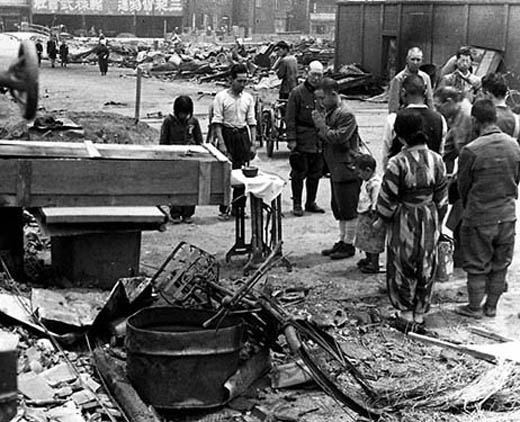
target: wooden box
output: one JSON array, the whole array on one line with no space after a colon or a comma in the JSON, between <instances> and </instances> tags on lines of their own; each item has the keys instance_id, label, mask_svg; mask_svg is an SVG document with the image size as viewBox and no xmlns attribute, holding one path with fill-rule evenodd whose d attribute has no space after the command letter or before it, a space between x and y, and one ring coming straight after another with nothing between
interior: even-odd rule
<instances>
[{"instance_id":1,"label":"wooden box","mask_svg":"<svg viewBox=\"0 0 520 422\"><path fill-rule=\"evenodd\" d=\"M219 205L229 203L231 163L220 152L210 145L184 146L151 146L108 144L9 141L0 141L0 206L36 207L47 206L90 206L165 205L169 204L184 205Z\"/></svg>"}]
</instances>

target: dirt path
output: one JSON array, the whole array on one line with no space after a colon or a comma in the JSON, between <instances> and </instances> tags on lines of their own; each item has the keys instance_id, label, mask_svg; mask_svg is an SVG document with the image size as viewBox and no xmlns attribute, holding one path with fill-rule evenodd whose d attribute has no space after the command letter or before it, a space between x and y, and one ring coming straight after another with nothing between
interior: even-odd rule
<instances>
[{"instance_id":1,"label":"dirt path","mask_svg":"<svg viewBox=\"0 0 520 422\"><path fill-rule=\"evenodd\" d=\"M309 312L325 320L346 314L356 321L372 309L376 308L382 318L389 316L392 312L385 295L380 292L385 283L385 274L367 276L359 272L355 265L359 255L349 259L335 262L321 256L319 251L335 242L337 229L330 210L330 190L328 179L322 179L319 191L318 203L327 209L326 215L306 215L299 219L291 215L290 190L287 184L283 192L283 211L284 250L295 267L289 274L284 268L275 269L270 276L272 284L283 287L295 285L311 288L307 302L300 306L299 313ZM41 73L41 104L47 111L56 110L83 111L102 110L134 116L135 80L131 69L110 68L107 77L101 77L94 66L72 65L65 69L49 69L45 63ZM520 338L520 321L516 316L520 308L520 287L517 281L520 265L517 246L516 256L509 274L509 289L499 306L498 316L494 319L486 319L477 324L459 317L451 312L456 302L465 302L465 276L460 272L448 283L438 284L432 310L426 324L446 338L461 341L484 341L469 334L468 326L479 325L508 337ZM240 277L244 259L236 259L228 265L223 260L224 254L233 244L233 223L217 220L217 207L198 207L193 225L170 225L165 233L145 233L143 237L142 254L143 269L150 272L162 262L177 243L183 240L196 245L216 255L222 262L222 277ZM198 91L210 92L219 89L214 85L200 85L187 82L165 82L153 79L144 79L141 116L160 111L164 114L170 112L173 97L186 93L196 100ZM284 395L292 395L291 403L300 409L319 408L300 417L301 421L331 421L350 420L332 400L317 392L307 392L300 395L290 393L266 397L273 400L283 400ZM356 114L363 138L376 156L380 158L380 138L386 115L385 106L354 101L350 103ZM255 162L261 169L278 174L287 181L289 172L288 152L283 144L271 160L262 151ZM196 102L195 113L204 120L211 97L205 96ZM466 418L443 420L484 420L474 414ZM519 420L510 414L511 419L486 419L491 420ZM156 127L161 120L150 121ZM104 105L112 101L121 105ZM416 420L433 420L417 416Z\"/></svg>"}]
</instances>

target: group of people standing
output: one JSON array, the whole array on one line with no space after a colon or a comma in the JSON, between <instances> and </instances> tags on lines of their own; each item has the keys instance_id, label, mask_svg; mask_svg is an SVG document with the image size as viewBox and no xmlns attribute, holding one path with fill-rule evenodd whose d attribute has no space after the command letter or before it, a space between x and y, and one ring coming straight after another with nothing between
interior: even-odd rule
<instances>
[{"instance_id":1,"label":"group of people standing","mask_svg":"<svg viewBox=\"0 0 520 422\"><path fill-rule=\"evenodd\" d=\"M69 48L65 40L62 40L58 48L58 42L56 36L52 35L49 39L46 44L46 52L52 67L55 68L56 59L59 54L61 67L66 67L69 60ZM42 55L44 50L42 42L39 38L35 44L37 54L38 58L38 63L41 68Z\"/></svg>"},{"instance_id":2,"label":"group of people standing","mask_svg":"<svg viewBox=\"0 0 520 422\"><path fill-rule=\"evenodd\" d=\"M288 141L293 215L299 218L306 213L325 213L316 200L320 180L327 172L330 176L332 214L338 222L339 239L321 254L335 260L355 256L356 248L366 253L357 266L365 273L379 272L379 256L386 248L388 293L392 305L400 311L396 323L406 330L422 328L429 310L437 262L437 248L445 217L456 241L456 261L467 273L468 304L457 308L457 313L474 318L494 317L500 297L506 288L506 272L512 260L516 217L515 204L520 174L519 118L505 104L507 85L502 75L492 74L480 79L471 72L472 49L462 47L443 70L444 74L433 87L429 76L420 70L422 51L416 47L408 50L406 68L392 79L389 91L389 113L382 138L383 158L380 173L373 155L360 153L362 143L354 113L341 98L337 81L324 76L322 63L310 62L304 83L296 85L293 59L286 44L280 43L280 60L277 71L283 81L280 96L287 98L286 131ZM211 123L215 130L216 147L230 159L233 169L240 168L255 156L256 119L254 98L244 90L249 72L243 63L231 67L231 86L217 94L213 103ZM160 143L201 143L200 125L193 117L193 104L188 97L179 97L175 102L173 115L164 120ZM242 189L234 188L232 207L223 204L220 211L222 216L233 214L240 201L245 201ZM172 208L172 218L190 223L193 210ZM448 201L452 206L448 216ZM284 80L289 74L292 82Z\"/></svg>"},{"instance_id":3,"label":"group of people standing","mask_svg":"<svg viewBox=\"0 0 520 422\"><path fill-rule=\"evenodd\" d=\"M58 48L58 41L56 35L51 35L47 42L45 51L53 69L55 66L57 57L59 55L61 67L66 67L69 62L69 48L65 40L63 39ZM107 45L107 40L102 34L99 39L99 42L94 51L98 58L99 69L102 76L106 75L108 70L108 60L110 53L109 49ZM38 39L35 44L39 67L41 67L41 63L44 50L42 40Z\"/></svg>"},{"instance_id":4,"label":"group of people standing","mask_svg":"<svg viewBox=\"0 0 520 422\"><path fill-rule=\"evenodd\" d=\"M381 192L378 201L378 213L391 223L387 235L387 276L390 300L401 312L400 317L403 324L422 324L429 305L435 272L437 245L448 202L452 205L445 225L452 230L455 243L454 266L461 266L467 274L468 303L455 309L457 313L471 318L495 317L499 299L506 288L506 275L513 256L516 214L515 205L520 174L519 118L506 106L507 83L502 75L492 73L480 79L472 73L472 50L468 47L461 47L442 70L439 82L433 87L428 75L418 69L422 61L422 51L416 47L408 51L406 68L390 82L389 115L385 129L383 161L386 167ZM399 122L408 115L414 116L419 126L414 138L423 138L424 163L412 156L414 149L402 134ZM406 145L396 154L392 147L396 137ZM390 197L398 206L394 209L385 206ZM434 169L428 174L423 174L426 169ZM394 259L397 252L402 259Z\"/></svg>"}]
</instances>

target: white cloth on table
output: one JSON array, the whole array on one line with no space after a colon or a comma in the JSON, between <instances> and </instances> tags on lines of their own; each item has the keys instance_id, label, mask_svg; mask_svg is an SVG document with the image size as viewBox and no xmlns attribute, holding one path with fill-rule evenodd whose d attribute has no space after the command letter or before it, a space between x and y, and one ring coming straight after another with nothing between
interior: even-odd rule
<instances>
[{"instance_id":1,"label":"white cloth on table","mask_svg":"<svg viewBox=\"0 0 520 422\"><path fill-rule=\"evenodd\" d=\"M264 203L270 205L273 200L280 195L286 182L280 177L278 175L266 173L259 171L257 177L245 177L241 169L231 170L231 185L245 185L245 194L252 194L256 197L262 199Z\"/></svg>"}]
</instances>

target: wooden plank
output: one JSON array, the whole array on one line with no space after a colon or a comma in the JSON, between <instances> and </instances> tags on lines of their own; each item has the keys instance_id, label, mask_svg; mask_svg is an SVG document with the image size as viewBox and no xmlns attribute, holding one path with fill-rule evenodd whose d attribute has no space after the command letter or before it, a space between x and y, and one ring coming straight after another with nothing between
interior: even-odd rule
<instances>
[{"instance_id":1,"label":"wooden plank","mask_svg":"<svg viewBox=\"0 0 520 422\"><path fill-rule=\"evenodd\" d=\"M213 154L212 150L200 145L138 145L116 144L96 144L97 149L104 159L116 159L147 160L152 159L165 160L197 161L204 159L211 161L217 160ZM5 157L77 158L89 158L89 155L83 143L63 142L39 142L17 141L0 140L0 158Z\"/></svg>"},{"instance_id":2,"label":"wooden plank","mask_svg":"<svg viewBox=\"0 0 520 422\"><path fill-rule=\"evenodd\" d=\"M210 163L204 162L200 162L199 165L198 190L198 204L202 205L206 205L210 203L211 185L211 168Z\"/></svg>"},{"instance_id":3,"label":"wooden plank","mask_svg":"<svg viewBox=\"0 0 520 422\"><path fill-rule=\"evenodd\" d=\"M43 220L46 224L58 224L65 223L69 224L86 223L105 223L110 222L123 223L127 222L136 223L163 223L165 216L156 206L142 207L116 207L104 206L102 207L52 207L48 208L44 207L40 209Z\"/></svg>"},{"instance_id":4,"label":"wooden plank","mask_svg":"<svg viewBox=\"0 0 520 422\"><path fill-rule=\"evenodd\" d=\"M206 143L202 145L207 151L219 161L222 162L229 162L229 159L213 145L209 143Z\"/></svg>"},{"instance_id":5,"label":"wooden plank","mask_svg":"<svg viewBox=\"0 0 520 422\"><path fill-rule=\"evenodd\" d=\"M85 147L86 147L89 158L102 158L102 156L95 146L92 141L88 140L85 140L84 143Z\"/></svg>"},{"instance_id":6,"label":"wooden plank","mask_svg":"<svg viewBox=\"0 0 520 422\"><path fill-rule=\"evenodd\" d=\"M470 346L459 345L446 341L411 332L407 335L413 339L423 343L443 348L447 348L456 351L460 353L468 354L476 358L488 361L489 362L494 363L496 362L496 358L493 354L483 351L475 349Z\"/></svg>"},{"instance_id":7,"label":"wooden plank","mask_svg":"<svg viewBox=\"0 0 520 422\"><path fill-rule=\"evenodd\" d=\"M182 205L188 203L197 204L198 198L198 193L184 194L180 195L176 194L168 195L120 195L116 196L112 195L99 195L95 196L91 195L39 195L41 196L32 195L30 202L26 207L52 207L59 206L63 207L86 206L104 206L108 204L112 206L136 206L165 205ZM20 206L15 195L4 195L0 197L0 203L12 207ZM211 193L210 205L219 205L224 203L225 193Z\"/></svg>"}]
</instances>

